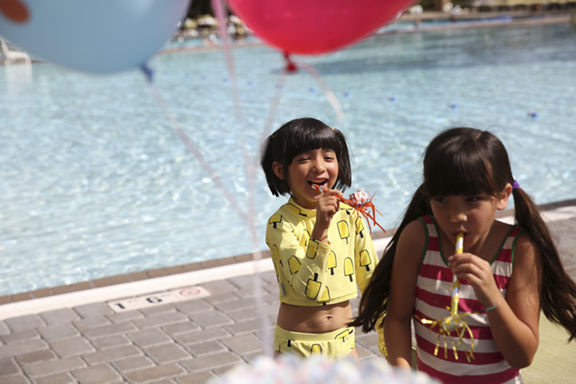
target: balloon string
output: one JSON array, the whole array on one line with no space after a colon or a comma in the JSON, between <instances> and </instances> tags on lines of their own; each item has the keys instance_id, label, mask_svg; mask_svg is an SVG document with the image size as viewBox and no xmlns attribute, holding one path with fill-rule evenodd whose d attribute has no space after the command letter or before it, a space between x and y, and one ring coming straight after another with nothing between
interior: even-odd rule
<instances>
[{"instance_id":1,"label":"balloon string","mask_svg":"<svg viewBox=\"0 0 576 384\"><path fill-rule=\"evenodd\" d=\"M316 69L311 65L307 63L303 62L296 62L297 66L303 68L310 73L311 76L315 79L322 90L326 98L332 107L336 115L337 119L339 125L342 125L344 121L344 115L342 107L340 103L335 95L327 85L324 81L322 77Z\"/></svg>"},{"instance_id":2,"label":"balloon string","mask_svg":"<svg viewBox=\"0 0 576 384\"><path fill-rule=\"evenodd\" d=\"M254 201L255 189L256 167L253 163L246 143L245 136L241 128L243 124L243 119L238 87L236 69L229 37L227 31L227 7L223 0L210 0L218 23L218 31L225 57L232 90L236 124L236 136L239 140L241 145L246 175L248 195L248 225L251 230L255 227L254 219L255 215L255 205ZM255 230L252 237L253 243L253 249L258 249L258 238L257 233Z\"/></svg>"},{"instance_id":3,"label":"balloon string","mask_svg":"<svg viewBox=\"0 0 576 384\"><path fill-rule=\"evenodd\" d=\"M243 119L234 60L226 26L227 26L226 7L222 0L211 0L212 6L218 21L218 29L224 52L231 84L234 102L235 114L237 125L237 132L241 142L246 175L248 195L248 214L246 218L252 241L253 257L256 261L263 258L263 254L259 250L259 238L255 222L255 210L256 172L258 163L249 153L242 127ZM263 300L263 290L260 275L256 274L256 278L252 279L255 296L256 311L259 315L260 326L264 347L265 354L271 357L273 355L272 346L272 337ZM257 271L257 264L255 264L255 274Z\"/></svg>"},{"instance_id":4,"label":"balloon string","mask_svg":"<svg viewBox=\"0 0 576 384\"><path fill-rule=\"evenodd\" d=\"M227 23L226 14L227 10L221 0L211 0L212 6L218 22L218 30L224 53L232 87L233 98L234 100L235 114L237 121L242 121L242 115L241 111L235 66L229 36L226 29Z\"/></svg>"},{"instance_id":5,"label":"balloon string","mask_svg":"<svg viewBox=\"0 0 576 384\"><path fill-rule=\"evenodd\" d=\"M256 167L251 160L251 158L242 128L243 124L243 118L239 94L237 77L233 55L229 37L227 30L227 8L223 0L212 0L211 4L218 22L218 30L224 53L232 91L236 122L236 134L241 144L242 151L245 167L248 195L248 224L250 229L255 228L254 218L255 216L255 203L254 201L255 189ZM258 249L258 239L257 232L254 231L253 242L253 249Z\"/></svg>"},{"instance_id":6,"label":"balloon string","mask_svg":"<svg viewBox=\"0 0 576 384\"><path fill-rule=\"evenodd\" d=\"M231 86L234 106L234 115L236 119L236 136L239 140L245 167L248 193L248 224L250 229L255 227L254 219L255 213L254 195L256 190L256 168L252 162L242 127L243 123L242 109L240 101L240 93L238 89L238 77L236 74L236 66L234 62L234 56L232 52L232 48L226 27L228 21L226 16L227 12L226 6L222 0L211 0L212 8L218 22L218 33L221 41ZM257 237L253 239L255 245L254 249L257 249L258 240Z\"/></svg>"},{"instance_id":7,"label":"balloon string","mask_svg":"<svg viewBox=\"0 0 576 384\"><path fill-rule=\"evenodd\" d=\"M203 169L207 172L209 176L228 202L243 220L247 220L247 214L241 209L233 195L229 191L214 170L206 160L200 151L181 126L175 116L170 111L164 100L158 91L153 82L148 81L151 93L157 103L161 108L171 125L173 129L185 145L188 150L192 153ZM151 78L148 72L144 73L149 80Z\"/></svg>"},{"instance_id":8,"label":"balloon string","mask_svg":"<svg viewBox=\"0 0 576 384\"><path fill-rule=\"evenodd\" d=\"M268 135L271 131L273 122L286 81L287 75L293 72L289 68L285 68L280 79L276 84L276 91L271 104L260 142L263 143ZM313 66L305 63L297 63L300 65L310 73L319 84L323 91L328 101L331 105L336 115L338 121L341 125L344 119L344 114L341 105L336 97L323 80L321 76Z\"/></svg>"},{"instance_id":9,"label":"balloon string","mask_svg":"<svg viewBox=\"0 0 576 384\"><path fill-rule=\"evenodd\" d=\"M184 131L175 117L169 110L154 84L149 82L151 92L155 100L161 107L164 113L167 117L174 130L188 149L194 156L201 166L208 174L228 202L249 227L253 241L256 243L258 236L254 223L239 206L235 199L225 186L194 143ZM264 291L262 287L261 278L257 275L253 280L253 291L257 293L255 299L257 312L260 316L261 330L265 353L269 356L273 356L272 347L272 337L269 325L266 316L262 294ZM263 253L254 246L252 254L255 260L259 260L264 258ZM258 264L254 264L254 273L258 272Z\"/></svg>"},{"instance_id":10,"label":"balloon string","mask_svg":"<svg viewBox=\"0 0 576 384\"><path fill-rule=\"evenodd\" d=\"M240 142L244 161L247 180L248 198L248 216L250 229L254 227L255 205L253 197L255 193L255 182L256 174L255 167L252 163L248 148L242 128L243 124L243 119L238 87L237 75L229 36L227 32L227 7L223 0L212 0L211 2L218 24L218 31L224 53L232 91L236 122L236 135ZM254 238L254 249L258 248L258 239Z\"/></svg>"},{"instance_id":11,"label":"balloon string","mask_svg":"<svg viewBox=\"0 0 576 384\"><path fill-rule=\"evenodd\" d=\"M285 84L287 72L284 70L280 79L276 84L276 89L267 117L264 128L261 135L260 143L264 143L265 139L269 134L271 132L274 119L278 106L280 102L281 95Z\"/></svg>"}]
</instances>

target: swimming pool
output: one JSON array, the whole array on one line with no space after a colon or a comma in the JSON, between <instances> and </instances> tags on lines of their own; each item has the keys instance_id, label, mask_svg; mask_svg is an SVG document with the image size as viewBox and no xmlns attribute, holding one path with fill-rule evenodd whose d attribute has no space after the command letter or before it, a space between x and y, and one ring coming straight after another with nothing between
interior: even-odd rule
<instances>
[{"instance_id":1,"label":"swimming pool","mask_svg":"<svg viewBox=\"0 0 576 384\"><path fill-rule=\"evenodd\" d=\"M0 69L0 295L88 280L107 276L236 255L264 248L263 233L266 219L285 199L272 198L260 170L256 169L256 192L250 193L241 140L251 152L252 166L279 85L282 56L265 45L234 49L240 110L236 114L232 85L222 50L157 55L150 64L155 70L155 86L174 118L192 140L242 209L252 197L258 209L252 220L259 239L253 243L250 228L216 186L212 177L187 149L138 70L106 77L79 74L48 64L35 64L30 72L15 66ZM459 124L489 129L499 135L509 150L516 178L539 204L573 198L576 185L576 32L567 25L538 26L483 28L423 33L378 35L339 52L323 56L298 58L315 66L342 106L345 118L340 123L316 81L304 71L286 78L270 129L294 117L313 116L340 127L348 137L353 163L353 188L375 193L375 205L384 215L383 226L393 229L420 180L422 150L439 130Z\"/></svg>"}]
</instances>

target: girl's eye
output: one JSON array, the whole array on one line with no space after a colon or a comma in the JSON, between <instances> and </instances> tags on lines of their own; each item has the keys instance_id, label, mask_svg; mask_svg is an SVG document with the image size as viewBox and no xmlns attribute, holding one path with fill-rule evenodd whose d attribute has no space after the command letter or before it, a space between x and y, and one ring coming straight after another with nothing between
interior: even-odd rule
<instances>
[{"instance_id":1,"label":"girl's eye","mask_svg":"<svg viewBox=\"0 0 576 384\"><path fill-rule=\"evenodd\" d=\"M310 159L310 156L304 155L300 156L297 156L295 160L298 162L304 162Z\"/></svg>"},{"instance_id":2,"label":"girl's eye","mask_svg":"<svg viewBox=\"0 0 576 384\"><path fill-rule=\"evenodd\" d=\"M445 197L440 196L438 197L434 197L433 200L438 203L445 203L449 200Z\"/></svg>"},{"instance_id":3,"label":"girl's eye","mask_svg":"<svg viewBox=\"0 0 576 384\"><path fill-rule=\"evenodd\" d=\"M328 161L332 161L336 160L336 156L335 152L331 151L328 151L323 154L323 156L324 160Z\"/></svg>"},{"instance_id":4,"label":"girl's eye","mask_svg":"<svg viewBox=\"0 0 576 384\"><path fill-rule=\"evenodd\" d=\"M468 196L467 199L467 201L474 203L474 202L478 202L483 200L483 197L481 196Z\"/></svg>"}]
</instances>

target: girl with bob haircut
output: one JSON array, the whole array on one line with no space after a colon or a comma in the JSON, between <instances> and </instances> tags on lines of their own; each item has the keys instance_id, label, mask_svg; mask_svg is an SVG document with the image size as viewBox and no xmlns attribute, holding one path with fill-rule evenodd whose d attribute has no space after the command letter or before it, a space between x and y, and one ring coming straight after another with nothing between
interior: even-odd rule
<instances>
[{"instance_id":1,"label":"girl with bob haircut","mask_svg":"<svg viewBox=\"0 0 576 384\"><path fill-rule=\"evenodd\" d=\"M565 327L572 340L576 335L576 285L565 272L549 232L535 204L513 177L506 149L498 138L489 132L470 128L453 128L440 133L428 144L423 163L424 181L414 194L397 231L392 238L361 300L358 318L351 324L359 326L366 332L383 325L388 361L395 366L410 367L411 355L411 322L415 331L419 369L445 383L521 383L519 370L532 362L539 343L538 326L540 309L553 322ZM465 317L474 337L465 334L453 352L451 343L439 342L439 329L432 322L448 316L454 274L460 281L459 312L471 313ZM506 209L510 194L514 199L515 225L510 225L495 219L496 211ZM462 232L464 236L464 252L455 254L455 239ZM469 361L465 356L472 346L473 356ZM459 337L451 333L452 341Z\"/></svg>"},{"instance_id":2,"label":"girl with bob haircut","mask_svg":"<svg viewBox=\"0 0 576 384\"><path fill-rule=\"evenodd\" d=\"M261 162L271 193L276 196L290 194L289 200L272 215L267 224L266 239L274 265L279 285L280 304L274 336L274 353L293 352L305 357L317 352L335 360L355 353L355 341L354 328L347 325L353 318L350 299L357 297L358 287L363 290L376 266L377 258L370 234L363 222L363 217L354 209L338 200L342 190L351 185L351 170L348 150L344 135L340 131L312 118L299 118L286 123L270 136L264 144Z\"/></svg>"}]
</instances>

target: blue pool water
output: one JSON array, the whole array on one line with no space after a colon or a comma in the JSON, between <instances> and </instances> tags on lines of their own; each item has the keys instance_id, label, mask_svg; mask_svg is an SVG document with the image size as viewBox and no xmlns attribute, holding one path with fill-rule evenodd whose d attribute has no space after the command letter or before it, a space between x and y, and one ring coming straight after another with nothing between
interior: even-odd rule
<instances>
[{"instance_id":1,"label":"blue pool water","mask_svg":"<svg viewBox=\"0 0 576 384\"><path fill-rule=\"evenodd\" d=\"M305 71L287 77L270 125L267 121L281 80L282 56L264 45L234 49L239 107L233 95L233 80L228 73L223 51L216 50L157 55L149 64L155 71L155 88L163 102L154 97L141 72L135 71L104 77L73 72L47 63L35 64L29 73L22 66L0 67L0 295L114 275L236 255L266 248L262 237L267 217L286 199L271 197L259 168L255 169L255 191L249 187L262 134L297 116L313 116L341 128L347 136L353 161L353 188L375 193L375 205L384 215L381 222L386 228L394 228L409 198L420 181L421 155L428 141L441 130L458 124L488 129L499 135L509 150L516 178L539 204L573 198L576 187L576 32L565 25L544 26L484 28L423 33L378 35L334 54L296 58L314 66L341 104L344 116L340 122L316 80ZM215 184L214 173L243 211L252 199L257 211L244 220ZM212 175L201 165L175 131L181 126L214 171ZM241 142L245 142L249 160L247 165ZM172 118L160 106L164 101Z\"/></svg>"}]
</instances>

